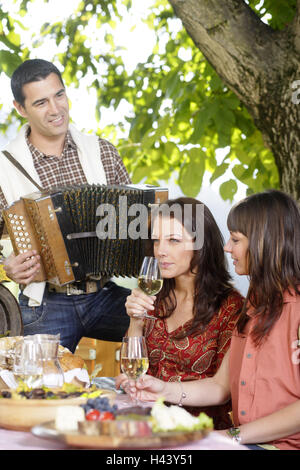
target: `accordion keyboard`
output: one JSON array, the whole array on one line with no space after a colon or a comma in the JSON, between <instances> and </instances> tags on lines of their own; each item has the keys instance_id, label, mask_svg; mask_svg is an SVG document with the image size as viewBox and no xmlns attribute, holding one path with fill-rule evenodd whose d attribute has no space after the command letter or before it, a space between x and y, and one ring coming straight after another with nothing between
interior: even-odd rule
<instances>
[{"instance_id":1,"label":"accordion keyboard","mask_svg":"<svg viewBox=\"0 0 300 470\"><path fill-rule=\"evenodd\" d=\"M30 219L25 210L23 200L19 200L6 211L3 211L3 216L12 244L15 255L21 254L33 250L40 251L40 247L36 239L34 229ZM42 281L46 280L46 273L42 264L40 270L40 271L35 278L36 281Z\"/></svg>"}]
</instances>

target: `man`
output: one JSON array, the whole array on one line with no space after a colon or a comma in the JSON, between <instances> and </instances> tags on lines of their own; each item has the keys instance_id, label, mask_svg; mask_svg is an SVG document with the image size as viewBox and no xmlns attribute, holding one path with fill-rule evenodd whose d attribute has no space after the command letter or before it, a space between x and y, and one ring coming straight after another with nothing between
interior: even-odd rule
<instances>
[{"instance_id":1,"label":"man","mask_svg":"<svg viewBox=\"0 0 300 470\"><path fill-rule=\"evenodd\" d=\"M25 61L15 71L11 80L11 86L14 98L14 105L21 116L27 119L28 124L22 127L16 138L8 144L6 148L36 182L46 190L52 187L72 185L80 183L119 184L131 183L128 174L114 146L107 141L94 136L84 135L69 123L69 109L68 100L60 72L52 63L39 59ZM69 287L56 287L48 283L39 283L32 281L40 267L39 256L36 252L32 251L16 256L12 254L3 262L7 276L21 286L19 301L22 313L25 335L38 333L61 334L61 343L73 352L82 336L120 342L130 322L125 310L125 301L130 291L106 279L90 282L74 283ZM0 152L1 163L0 186L0 210L25 195L37 190L35 186Z\"/></svg>"}]
</instances>

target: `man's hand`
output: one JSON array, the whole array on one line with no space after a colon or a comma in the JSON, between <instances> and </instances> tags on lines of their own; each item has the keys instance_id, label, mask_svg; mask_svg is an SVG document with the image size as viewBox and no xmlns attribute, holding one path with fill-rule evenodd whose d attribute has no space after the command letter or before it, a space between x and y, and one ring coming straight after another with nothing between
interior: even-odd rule
<instances>
[{"instance_id":1,"label":"man's hand","mask_svg":"<svg viewBox=\"0 0 300 470\"><path fill-rule=\"evenodd\" d=\"M40 268L40 257L34 249L16 256L12 254L4 260L3 266L7 276L9 278L18 284L23 284L27 285L32 282L34 278L38 272Z\"/></svg>"}]
</instances>

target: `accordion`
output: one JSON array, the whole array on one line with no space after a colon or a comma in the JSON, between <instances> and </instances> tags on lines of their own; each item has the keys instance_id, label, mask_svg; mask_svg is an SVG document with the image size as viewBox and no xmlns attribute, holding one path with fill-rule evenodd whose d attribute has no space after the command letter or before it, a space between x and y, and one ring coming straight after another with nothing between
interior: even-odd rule
<instances>
[{"instance_id":1,"label":"accordion","mask_svg":"<svg viewBox=\"0 0 300 470\"><path fill-rule=\"evenodd\" d=\"M3 211L3 217L16 255L35 249L41 257L41 268L34 280L48 282L60 286L73 282L112 276L137 277L145 253L148 235L148 221L152 208L168 199L168 189L149 185L85 185L57 188L47 192L35 192L21 198Z\"/></svg>"}]
</instances>

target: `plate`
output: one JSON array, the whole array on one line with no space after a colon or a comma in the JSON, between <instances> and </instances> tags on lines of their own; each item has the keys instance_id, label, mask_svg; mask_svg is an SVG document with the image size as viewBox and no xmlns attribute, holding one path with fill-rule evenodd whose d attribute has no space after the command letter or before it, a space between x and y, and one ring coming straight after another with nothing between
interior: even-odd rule
<instances>
[{"instance_id":1,"label":"plate","mask_svg":"<svg viewBox=\"0 0 300 470\"><path fill-rule=\"evenodd\" d=\"M117 449L155 449L183 445L193 441L200 440L207 436L210 430L206 429L201 431L179 432L154 433L149 436L138 437L103 435L105 434L95 435L88 435L78 431L69 431L66 433L56 430L54 421L50 421L33 427L31 431L36 437L57 440L64 443L69 446L77 448L88 449L100 449L104 450Z\"/></svg>"}]
</instances>

